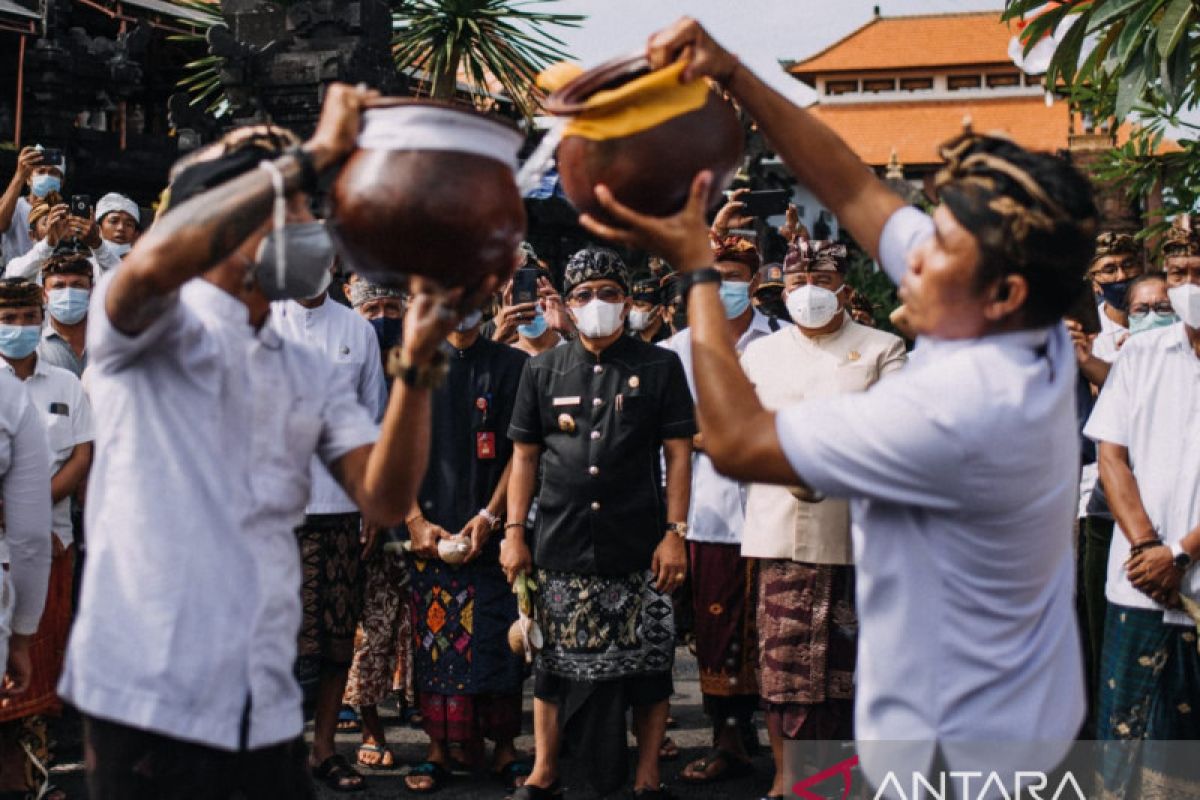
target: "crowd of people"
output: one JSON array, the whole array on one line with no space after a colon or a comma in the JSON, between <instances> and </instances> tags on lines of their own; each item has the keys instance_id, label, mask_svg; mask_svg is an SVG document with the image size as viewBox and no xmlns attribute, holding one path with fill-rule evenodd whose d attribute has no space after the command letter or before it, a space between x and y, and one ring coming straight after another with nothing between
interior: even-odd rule
<instances>
[{"instance_id":1,"label":"crowd of people","mask_svg":"<svg viewBox=\"0 0 1200 800\"><path fill-rule=\"evenodd\" d=\"M968 130L944 146L933 214L903 204L823 125L765 85L695 23L686 19L650 39L651 65L689 58L688 75L716 80L756 121L782 159L899 286L905 339L876 327L872 307L848 282L848 244L811 239L789 214L784 261L764 264L738 192L710 218L708 172L697 176L687 206L671 218L646 218L596 187L610 221L581 217L596 243L553 265L522 244L514 278L451 291L421 278L386 286L347 272L311 203L318 181L354 150L366 89L330 86L316 133L306 142L271 124L238 129L178 162L150 226L136 202L114 191L90 206L67 199L68 164L60 152L26 147L0 204L4 265L0 302L0 475L3 491L0 726L0 797L50 797L47 719L68 703L81 713L90 798L313 798L315 780L340 793L363 790L366 770L400 768L379 709L391 700L429 737L426 757L404 776L409 793L433 794L465 771L499 781L519 800L563 797L560 755L582 755L587 780L602 794L625 785L647 800L750 773L762 711L775 767L768 798L787 797L799 775L786 743L859 740L862 769L875 786L899 761L868 743L900 740L910 769L996 769L991 742L1037 742L1012 769L1052 771L1076 738L1123 741L1200 739L1200 570L1200 233L1181 218L1153 259L1133 236L1100 230L1089 182L1064 160ZM679 753L667 733L678 642L694 649L712 748L665 787L659 762ZM1098 788L1112 796L1195 796L1197 767L1148 755L1103 760ZM518 751L524 684L533 679L533 757ZM656 256L638 276L607 242ZM336 733L362 731L353 763L335 748Z\"/></svg>"}]
</instances>

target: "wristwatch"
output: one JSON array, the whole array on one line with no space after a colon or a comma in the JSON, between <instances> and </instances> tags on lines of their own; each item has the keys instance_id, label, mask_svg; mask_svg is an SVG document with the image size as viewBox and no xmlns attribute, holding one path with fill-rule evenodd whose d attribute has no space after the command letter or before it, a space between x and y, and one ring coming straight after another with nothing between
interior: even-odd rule
<instances>
[{"instance_id":1,"label":"wristwatch","mask_svg":"<svg viewBox=\"0 0 1200 800\"><path fill-rule=\"evenodd\" d=\"M1185 572L1193 565L1193 558L1184 550L1181 542L1178 541L1170 545L1170 549L1173 559L1174 566L1181 572Z\"/></svg>"},{"instance_id":2,"label":"wristwatch","mask_svg":"<svg viewBox=\"0 0 1200 800\"><path fill-rule=\"evenodd\" d=\"M696 285L706 283L712 283L719 284L722 280L721 273L714 267L710 266L690 272L684 274L679 282L679 292L680 296L686 298L692 288Z\"/></svg>"},{"instance_id":3,"label":"wristwatch","mask_svg":"<svg viewBox=\"0 0 1200 800\"><path fill-rule=\"evenodd\" d=\"M666 531L677 536L681 539L686 539L689 528L688 524L685 522L669 522L666 527Z\"/></svg>"},{"instance_id":4,"label":"wristwatch","mask_svg":"<svg viewBox=\"0 0 1200 800\"><path fill-rule=\"evenodd\" d=\"M412 388L431 389L439 387L445 380L449 367L448 356L439 349L427 364L421 365L410 364L401 346L395 346L389 350L386 365L386 372L390 377L398 379Z\"/></svg>"}]
</instances>

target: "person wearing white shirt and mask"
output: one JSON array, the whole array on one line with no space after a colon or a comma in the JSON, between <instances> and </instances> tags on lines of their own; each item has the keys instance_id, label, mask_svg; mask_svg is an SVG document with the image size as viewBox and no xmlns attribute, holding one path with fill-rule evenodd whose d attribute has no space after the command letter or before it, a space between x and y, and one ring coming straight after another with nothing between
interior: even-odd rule
<instances>
[{"instance_id":1,"label":"person wearing white shirt and mask","mask_svg":"<svg viewBox=\"0 0 1200 800\"><path fill-rule=\"evenodd\" d=\"M1079 461L1074 395L1076 370L1070 341L1060 321L1076 297L1091 253L1097 213L1088 180L1063 160L968 130L945 145L936 183L942 203L932 217L904 205L829 128L770 88L691 20L684 20L652 37L647 52L652 69L684 58L684 80L708 75L723 83L795 175L897 282L919 342L907 368L860 393L810 399L775 412L765 409L741 369L728 335L703 212L714 176L706 171L695 177L689 202L676 216L656 220L622 206L603 185L596 188L597 201L619 221L620 229L585 214L580 222L594 234L660 254L685 273L700 418L707 451L720 471L737 479L791 485L850 500L860 634L856 675L855 729L861 766L877 788L895 770L909 786L915 773L973 770L1000 773L1008 786L1029 770L1052 770L1068 753L1084 717L1083 669L1074 606L1073 528Z\"/></svg>"},{"instance_id":2,"label":"person wearing white shirt and mask","mask_svg":"<svg viewBox=\"0 0 1200 800\"><path fill-rule=\"evenodd\" d=\"M340 756L314 764L305 756L301 694L293 673L301 615L301 566L294 528L302 523L311 488L310 460L317 454L363 514L384 524L398 524L411 504L428 458L429 387L439 380L438 345L457 320L462 290L436 295L422 284L406 317L404 344L395 357L397 379L380 427L324 353L285 339L268 322L271 300L310 297L322 287L333 243L313 234L309 202L321 174L335 169L357 146L361 108L375 93L334 83L328 87L315 134L306 143L274 125L246 126L189 155L172 169L168 210L138 242L120 268L105 276L93 295L89 324L89 391L97 408L95 457L86 512L89 551L59 694L83 714L89 798L106 799L252 796L285 800L314 797L313 776L351 788L362 783Z\"/></svg>"},{"instance_id":3,"label":"person wearing white shirt and mask","mask_svg":"<svg viewBox=\"0 0 1200 800\"><path fill-rule=\"evenodd\" d=\"M0 258L5 263L24 255L30 250L34 242L30 235L28 217L32 208L37 202L53 197L63 198L63 183L66 173L65 157L61 150L56 152L36 145L23 148L18 155L16 169L6 190L0 199ZM28 197L21 195L28 189Z\"/></svg>"},{"instance_id":4,"label":"person wearing white shirt and mask","mask_svg":"<svg viewBox=\"0 0 1200 800\"><path fill-rule=\"evenodd\" d=\"M105 247L118 258L124 258L132 248L141 232L141 214L139 206L130 198L115 192L111 192L101 197L96 206L96 218Z\"/></svg>"},{"instance_id":5,"label":"person wearing white shirt and mask","mask_svg":"<svg viewBox=\"0 0 1200 800\"><path fill-rule=\"evenodd\" d=\"M1116 524L1109 555L1106 588L1108 606L1101 658L1097 740L1192 740L1200 738L1200 720L1185 698L1196 698L1200 689L1200 656L1196 645L1200 623L1200 571L1194 567L1200 556L1200 464L1195 457L1200 446L1200 236L1189 229L1170 230L1163 246L1170 303L1183 323L1139 334L1125 343L1083 432L1098 443L1100 474ZM1153 744L1144 744L1142 767L1107 762L1102 765L1103 790L1129 796L1154 796L1170 785L1172 794L1191 797L1200 794L1200 768L1157 752Z\"/></svg>"},{"instance_id":6,"label":"person wearing white shirt and mask","mask_svg":"<svg viewBox=\"0 0 1200 800\"><path fill-rule=\"evenodd\" d=\"M758 560L757 619L761 694L776 762L774 784L767 796L782 795L799 775L788 775L782 757L784 740L848 739L852 731L857 616L855 611L849 504L845 499L807 495L785 486L753 482L748 489L741 555ZM795 325L751 344L742 355L741 364L765 408L777 411L809 399L861 392L906 364L905 343L896 336L852 322L847 310L845 274L850 264L845 244L797 239L784 258L784 302Z\"/></svg>"},{"instance_id":7,"label":"person wearing white shirt and mask","mask_svg":"<svg viewBox=\"0 0 1200 800\"><path fill-rule=\"evenodd\" d=\"M67 253L52 257L43 264L41 272L42 288L46 299L47 323L43 328L38 351L39 357L47 363L67 370L80 378L87 365L86 337L88 312L93 282L94 270L90 261L81 253Z\"/></svg>"},{"instance_id":8,"label":"person wearing white shirt and mask","mask_svg":"<svg viewBox=\"0 0 1200 800\"><path fill-rule=\"evenodd\" d=\"M753 730L752 719L759 706L757 671L757 638L754 633L756 575L753 561L741 557L745 492L742 484L718 474L710 459L703 452L703 433L693 439L692 485L687 534L691 570L690 601L693 610L696 652L705 712L713 726L712 750L686 766L679 777L686 783L705 784L742 776L752 769L744 738ZM722 300L729 328L739 352L781 326L751 305L761 259L756 248L746 240L731 237L717 240L714 258L722 277ZM694 398L691 330L685 329L661 344L679 355Z\"/></svg>"}]
</instances>

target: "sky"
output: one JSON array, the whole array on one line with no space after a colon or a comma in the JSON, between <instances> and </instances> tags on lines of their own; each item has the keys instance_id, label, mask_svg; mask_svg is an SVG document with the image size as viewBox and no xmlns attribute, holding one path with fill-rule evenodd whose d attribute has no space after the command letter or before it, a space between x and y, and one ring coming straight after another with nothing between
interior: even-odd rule
<instances>
[{"instance_id":1,"label":"sky","mask_svg":"<svg viewBox=\"0 0 1200 800\"><path fill-rule=\"evenodd\" d=\"M778 59L800 60L819 51L871 20L876 4L885 16L1003 9L1003 0L686 0L560 0L552 5L555 12L587 14L588 18L579 29L554 29L575 57L585 68L642 49L650 34L684 15L696 17L717 39L770 84L795 101L806 104L815 99L815 93L780 69Z\"/></svg>"}]
</instances>

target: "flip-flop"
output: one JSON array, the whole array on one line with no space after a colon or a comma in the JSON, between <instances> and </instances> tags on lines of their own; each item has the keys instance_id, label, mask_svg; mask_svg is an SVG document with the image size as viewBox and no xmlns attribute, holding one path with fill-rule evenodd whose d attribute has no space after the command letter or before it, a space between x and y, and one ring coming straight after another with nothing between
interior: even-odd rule
<instances>
[{"instance_id":1,"label":"flip-flop","mask_svg":"<svg viewBox=\"0 0 1200 800\"><path fill-rule=\"evenodd\" d=\"M659 750L659 761L673 761L679 758L680 752L678 745L668 736L664 738Z\"/></svg>"},{"instance_id":2,"label":"flip-flop","mask_svg":"<svg viewBox=\"0 0 1200 800\"><path fill-rule=\"evenodd\" d=\"M394 754L387 745L381 745L369 743L362 743L356 750L356 766L364 768L378 770L391 770L397 768L398 764ZM362 757L363 752L379 754L379 761L373 764L364 761Z\"/></svg>"},{"instance_id":3,"label":"flip-flop","mask_svg":"<svg viewBox=\"0 0 1200 800\"><path fill-rule=\"evenodd\" d=\"M336 732L341 733L356 733L361 731L361 718L357 712L352 708L348 706L343 706L339 711L336 726Z\"/></svg>"},{"instance_id":4,"label":"flip-flop","mask_svg":"<svg viewBox=\"0 0 1200 800\"><path fill-rule=\"evenodd\" d=\"M342 793L348 793L364 791L367 786L364 777L356 771L342 755L336 754L326 759L316 766L310 768L312 776L326 785L331 790ZM347 779L352 782L346 784Z\"/></svg>"},{"instance_id":5,"label":"flip-flop","mask_svg":"<svg viewBox=\"0 0 1200 800\"><path fill-rule=\"evenodd\" d=\"M526 784L520 787L505 800L561 800L564 796L564 790L560 781L556 780L550 787L539 787Z\"/></svg>"},{"instance_id":6,"label":"flip-flop","mask_svg":"<svg viewBox=\"0 0 1200 800\"><path fill-rule=\"evenodd\" d=\"M441 765L435 762L425 761L411 768L404 780L405 788L410 792L417 794L431 794L440 790L446 783L452 779L452 774ZM411 785L407 779L411 777L425 777L430 779L430 784L423 788L417 788Z\"/></svg>"},{"instance_id":7,"label":"flip-flop","mask_svg":"<svg viewBox=\"0 0 1200 800\"><path fill-rule=\"evenodd\" d=\"M679 774L679 780L692 785L700 785L714 783L742 777L753 772L753 766L751 762L725 750L715 748L699 759L685 766L684 770ZM707 774L710 767L719 763L724 763L724 768L720 769L714 774ZM699 777L691 777L696 773L700 773Z\"/></svg>"},{"instance_id":8,"label":"flip-flop","mask_svg":"<svg viewBox=\"0 0 1200 800\"><path fill-rule=\"evenodd\" d=\"M517 779L526 778L531 774L532 765L528 760L514 759L501 767L491 770L491 776L498 781L510 792L518 789Z\"/></svg>"}]
</instances>

